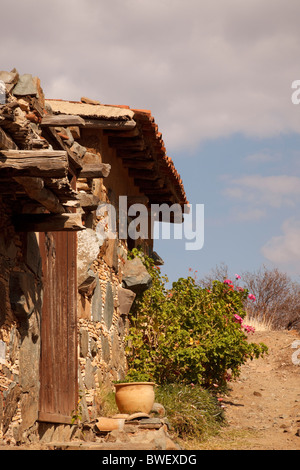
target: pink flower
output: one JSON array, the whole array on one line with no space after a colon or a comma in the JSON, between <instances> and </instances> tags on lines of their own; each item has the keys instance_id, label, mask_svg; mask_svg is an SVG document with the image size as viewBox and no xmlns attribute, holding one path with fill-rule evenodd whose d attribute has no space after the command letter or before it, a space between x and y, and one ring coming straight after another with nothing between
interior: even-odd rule
<instances>
[{"instance_id":1,"label":"pink flower","mask_svg":"<svg viewBox=\"0 0 300 470\"><path fill-rule=\"evenodd\" d=\"M237 322L241 324L242 324L243 320L239 315L235 314L234 315L234 316Z\"/></svg>"},{"instance_id":2,"label":"pink flower","mask_svg":"<svg viewBox=\"0 0 300 470\"><path fill-rule=\"evenodd\" d=\"M237 274L235 274L235 277L237 280L242 278L241 277L241 276Z\"/></svg>"},{"instance_id":3,"label":"pink flower","mask_svg":"<svg viewBox=\"0 0 300 470\"><path fill-rule=\"evenodd\" d=\"M243 325L243 327L247 333L253 333L255 332L255 328L249 325Z\"/></svg>"},{"instance_id":4,"label":"pink flower","mask_svg":"<svg viewBox=\"0 0 300 470\"><path fill-rule=\"evenodd\" d=\"M255 301L256 299L256 298L253 294L249 294L248 297L250 300Z\"/></svg>"},{"instance_id":5,"label":"pink flower","mask_svg":"<svg viewBox=\"0 0 300 470\"><path fill-rule=\"evenodd\" d=\"M233 284L231 280L229 279L225 279L223 282L224 284L231 285Z\"/></svg>"}]
</instances>

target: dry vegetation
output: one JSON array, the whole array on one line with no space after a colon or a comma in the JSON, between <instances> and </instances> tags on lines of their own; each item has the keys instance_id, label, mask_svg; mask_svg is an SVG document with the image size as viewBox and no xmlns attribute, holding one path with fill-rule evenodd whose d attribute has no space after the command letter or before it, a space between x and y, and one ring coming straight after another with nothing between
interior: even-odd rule
<instances>
[{"instance_id":1,"label":"dry vegetation","mask_svg":"<svg viewBox=\"0 0 300 470\"><path fill-rule=\"evenodd\" d=\"M246 306L247 314L247 321L257 328L262 329L273 329L278 330L283 329L300 331L300 283L292 280L286 273L280 271L276 268L270 269L263 265L258 271L240 273L242 279L234 281L254 295L256 299L256 302L249 301ZM224 263L214 269L204 279L199 282L206 287L215 279L222 281L230 276L228 268Z\"/></svg>"}]
</instances>

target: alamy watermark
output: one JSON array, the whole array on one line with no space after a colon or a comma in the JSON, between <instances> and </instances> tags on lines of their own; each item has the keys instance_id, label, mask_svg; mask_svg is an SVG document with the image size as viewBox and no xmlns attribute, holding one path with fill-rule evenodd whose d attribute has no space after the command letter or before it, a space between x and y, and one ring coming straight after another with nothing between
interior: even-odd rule
<instances>
[{"instance_id":1,"label":"alamy watermark","mask_svg":"<svg viewBox=\"0 0 300 470\"><path fill-rule=\"evenodd\" d=\"M296 349L296 350L292 355L292 363L295 365L300 365L300 340L296 340L292 343L291 348Z\"/></svg>"},{"instance_id":2,"label":"alamy watermark","mask_svg":"<svg viewBox=\"0 0 300 470\"><path fill-rule=\"evenodd\" d=\"M133 240L144 239L157 239L161 238L165 240L175 239L180 240L185 240L185 249L191 251L199 250L203 248L204 242L204 204L186 205L174 204L170 206L166 204L152 204L150 208L143 204L137 203L128 206L127 196L120 196L118 208L108 203L100 203L96 211L99 221L96 228L96 232L103 238L117 238L125 240L129 238ZM163 222L159 226L155 222Z\"/></svg>"},{"instance_id":3,"label":"alamy watermark","mask_svg":"<svg viewBox=\"0 0 300 470\"><path fill-rule=\"evenodd\" d=\"M0 105L6 103L6 88L5 84L3 80L0 80Z\"/></svg>"},{"instance_id":4,"label":"alamy watermark","mask_svg":"<svg viewBox=\"0 0 300 470\"><path fill-rule=\"evenodd\" d=\"M296 90L292 93L291 98L293 104L298 105L300 102L300 80L294 80L292 83L291 88Z\"/></svg>"}]
</instances>

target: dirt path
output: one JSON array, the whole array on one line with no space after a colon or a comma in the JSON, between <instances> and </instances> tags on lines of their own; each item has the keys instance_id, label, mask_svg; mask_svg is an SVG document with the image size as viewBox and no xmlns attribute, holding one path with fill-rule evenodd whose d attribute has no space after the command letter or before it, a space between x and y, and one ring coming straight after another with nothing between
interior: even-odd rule
<instances>
[{"instance_id":1,"label":"dirt path","mask_svg":"<svg viewBox=\"0 0 300 470\"><path fill-rule=\"evenodd\" d=\"M201 448L217 449L256 450L300 450L300 364L296 364L300 359L300 333L292 331L269 331L265 332L255 332L250 339L254 342L263 342L269 347L269 354L263 358L249 362L243 366L241 375L238 380L232 383L228 395L223 397L223 404L228 422L228 426L222 430L220 436L204 444ZM297 349L291 347L295 341L299 341Z\"/></svg>"}]
</instances>

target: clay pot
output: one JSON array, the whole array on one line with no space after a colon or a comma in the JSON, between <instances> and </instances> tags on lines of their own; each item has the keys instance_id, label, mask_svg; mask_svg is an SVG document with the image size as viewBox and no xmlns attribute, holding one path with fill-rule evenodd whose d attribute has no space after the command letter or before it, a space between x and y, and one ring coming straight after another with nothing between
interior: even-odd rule
<instances>
[{"instance_id":1,"label":"clay pot","mask_svg":"<svg viewBox=\"0 0 300 470\"><path fill-rule=\"evenodd\" d=\"M155 384L151 382L134 382L130 383L123 383L115 384L116 391L115 396L116 403L121 414L122 413L126 413L130 414L138 412L149 414L151 410L154 403L155 395L154 388Z\"/></svg>"}]
</instances>

